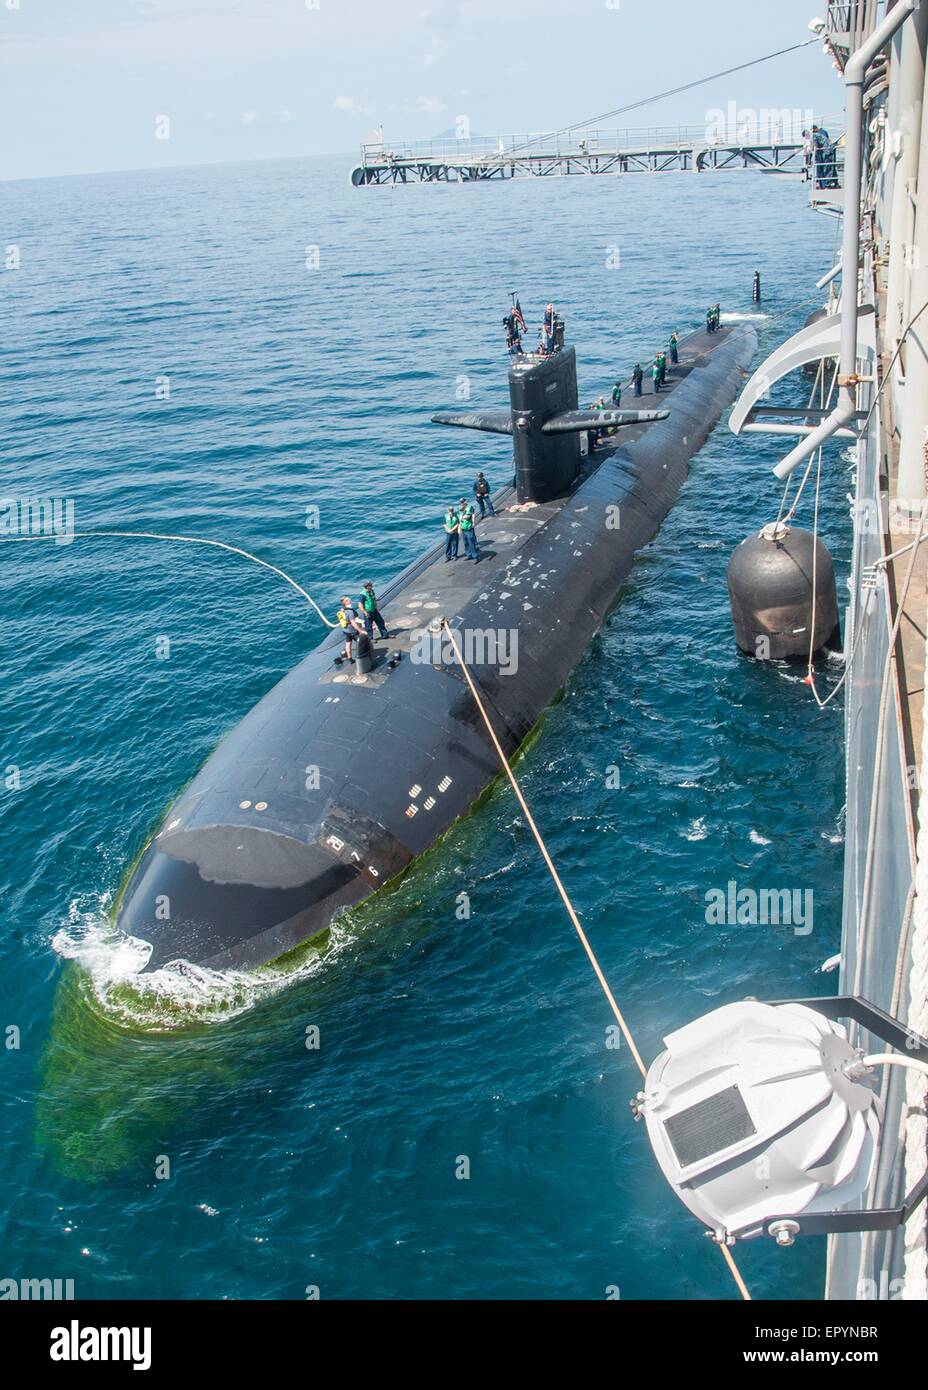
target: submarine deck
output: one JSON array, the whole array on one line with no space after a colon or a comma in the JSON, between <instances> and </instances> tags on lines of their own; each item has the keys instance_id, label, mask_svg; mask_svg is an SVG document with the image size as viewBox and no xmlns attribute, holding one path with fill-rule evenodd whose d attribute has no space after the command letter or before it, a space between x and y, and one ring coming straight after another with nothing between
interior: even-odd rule
<instances>
[{"instance_id":1,"label":"submarine deck","mask_svg":"<svg viewBox=\"0 0 928 1390\"><path fill-rule=\"evenodd\" d=\"M386 587L378 598L390 638L376 638L372 651L373 667L367 675L351 674L347 663L335 662L344 645L340 633L332 634L333 663L318 682L376 688L388 678L390 658L404 659L410 654L416 635L433 620L458 613L486 582L488 586L507 572L524 544L564 508L575 491L612 455L641 436L649 428L647 424L621 427L581 460L581 470L569 495L547 502L518 505L514 486L503 487L492 499L496 515L476 521L476 533L479 555L477 563L462 556L446 562L443 539ZM714 334L700 329L680 340L678 365L668 363L664 389L655 393L652 380L643 381L642 397L627 396L625 401L649 398L654 404L672 402L673 392L713 348L732 332L732 326L723 324Z\"/></svg>"}]
</instances>

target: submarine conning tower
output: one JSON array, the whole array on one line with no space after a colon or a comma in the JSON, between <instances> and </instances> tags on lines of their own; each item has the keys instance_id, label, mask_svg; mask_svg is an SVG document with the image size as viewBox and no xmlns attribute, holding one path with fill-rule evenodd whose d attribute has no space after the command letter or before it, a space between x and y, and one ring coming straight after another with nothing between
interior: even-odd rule
<instances>
[{"instance_id":1,"label":"submarine conning tower","mask_svg":"<svg viewBox=\"0 0 928 1390\"><path fill-rule=\"evenodd\" d=\"M519 354L510 360L509 372L510 409L435 413L431 422L512 436L516 486L519 503L552 501L568 494L581 473L579 433L587 430L647 423L668 418L668 410L578 409L577 365L574 347L565 346L546 354Z\"/></svg>"},{"instance_id":2,"label":"submarine conning tower","mask_svg":"<svg viewBox=\"0 0 928 1390\"><path fill-rule=\"evenodd\" d=\"M523 356L515 359L509 369L509 384L513 429L513 448L516 486L519 502L531 501L542 502L564 495L574 483L580 470L580 451L579 432L544 433L543 424L578 407L576 356L574 347L566 347L551 355L542 357Z\"/></svg>"}]
</instances>

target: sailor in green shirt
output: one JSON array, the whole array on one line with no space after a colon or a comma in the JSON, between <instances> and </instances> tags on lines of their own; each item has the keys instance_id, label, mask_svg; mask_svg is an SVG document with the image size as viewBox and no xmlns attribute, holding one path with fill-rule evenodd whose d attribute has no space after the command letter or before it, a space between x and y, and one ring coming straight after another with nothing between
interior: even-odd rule
<instances>
[{"instance_id":1,"label":"sailor in green shirt","mask_svg":"<svg viewBox=\"0 0 928 1390\"><path fill-rule=\"evenodd\" d=\"M376 622L381 639L389 639L389 634L385 626L377 604L377 598L372 584L369 580L364 586L360 600L364 623L368 638L373 641L373 627Z\"/></svg>"},{"instance_id":2,"label":"sailor in green shirt","mask_svg":"<svg viewBox=\"0 0 928 1390\"><path fill-rule=\"evenodd\" d=\"M453 505L449 505L446 511L443 523L446 536L446 543L445 558L446 562L458 557L459 541L459 520L457 511Z\"/></svg>"},{"instance_id":3,"label":"sailor in green shirt","mask_svg":"<svg viewBox=\"0 0 928 1390\"><path fill-rule=\"evenodd\" d=\"M464 545L464 558L479 561L479 554L476 541L475 528L475 509L462 497L458 509L458 521L460 532Z\"/></svg>"}]
</instances>

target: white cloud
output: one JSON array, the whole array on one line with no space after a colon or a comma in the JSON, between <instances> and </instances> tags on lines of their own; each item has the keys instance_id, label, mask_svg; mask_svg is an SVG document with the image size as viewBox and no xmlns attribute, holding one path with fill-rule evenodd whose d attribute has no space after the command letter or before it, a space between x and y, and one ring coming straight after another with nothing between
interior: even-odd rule
<instances>
[{"instance_id":1,"label":"white cloud","mask_svg":"<svg viewBox=\"0 0 928 1390\"><path fill-rule=\"evenodd\" d=\"M338 95L333 104L334 109L358 116L368 116L373 114L375 108L367 100L348 95Z\"/></svg>"},{"instance_id":2,"label":"white cloud","mask_svg":"<svg viewBox=\"0 0 928 1390\"><path fill-rule=\"evenodd\" d=\"M407 109L411 111L433 115L437 115L446 110L446 105L440 98L425 96L418 96L410 105Z\"/></svg>"}]
</instances>

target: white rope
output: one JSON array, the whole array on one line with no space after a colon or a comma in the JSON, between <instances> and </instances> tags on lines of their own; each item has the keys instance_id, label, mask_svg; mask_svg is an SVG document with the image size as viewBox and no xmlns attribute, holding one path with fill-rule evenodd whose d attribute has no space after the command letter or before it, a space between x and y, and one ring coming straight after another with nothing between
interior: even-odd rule
<instances>
[{"instance_id":1,"label":"white rope","mask_svg":"<svg viewBox=\"0 0 928 1390\"><path fill-rule=\"evenodd\" d=\"M507 777L571 922L642 1077L646 1077L647 1069L598 959L584 930L571 900L509 763L469 668L460 649L455 632L447 619L443 619L442 624L449 637L457 661L478 711L486 728L503 771ZM743 1301L751 1301L751 1294L726 1243L717 1243Z\"/></svg>"},{"instance_id":2,"label":"white rope","mask_svg":"<svg viewBox=\"0 0 928 1390\"><path fill-rule=\"evenodd\" d=\"M894 1065L918 1071L928 1077L928 1063L916 1058L897 1053L881 1053L864 1056L862 1060L866 1066L885 1065Z\"/></svg>"},{"instance_id":3,"label":"white rope","mask_svg":"<svg viewBox=\"0 0 928 1390\"><path fill-rule=\"evenodd\" d=\"M248 559L280 576L310 604L327 627L334 629L339 625L330 621L309 593L282 569L241 548L219 541L205 538L182 535L116 530L69 532L69 536L80 539L113 537L143 539L198 544L221 549ZM27 542L58 539L54 535L42 535L0 537L3 542Z\"/></svg>"}]
</instances>

